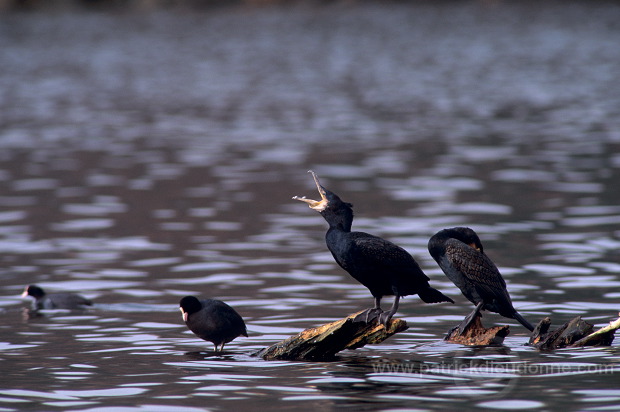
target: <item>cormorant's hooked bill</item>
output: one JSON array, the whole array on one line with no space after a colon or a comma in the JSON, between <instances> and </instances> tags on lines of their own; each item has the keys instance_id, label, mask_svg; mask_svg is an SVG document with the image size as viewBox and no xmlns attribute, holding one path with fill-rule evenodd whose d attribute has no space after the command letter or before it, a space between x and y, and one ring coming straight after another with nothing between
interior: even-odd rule
<instances>
[{"instance_id":1,"label":"cormorant's hooked bill","mask_svg":"<svg viewBox=\"0 0 620 412\"><path fill-rule=\"evenodd\" d=\"M317 174L313 171L309 169L308 173L311 173L319 193L321 197L320 201L309 199L304 196L300 197L294 195L292 199L301 201L307 203L311 209L319 211L319 212L325 209L329 201L327 197L326 190L322 186L319 181Z\"/></svg>"}]
</instances>

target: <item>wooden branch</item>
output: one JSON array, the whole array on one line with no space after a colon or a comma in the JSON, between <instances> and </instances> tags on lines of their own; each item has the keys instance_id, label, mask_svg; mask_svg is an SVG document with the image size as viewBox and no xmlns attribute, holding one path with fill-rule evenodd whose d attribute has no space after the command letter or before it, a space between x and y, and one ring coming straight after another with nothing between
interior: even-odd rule
<instances>
[{"instance_id":1,"label":"wooden branch","mask_svg":"<svg viewBox=\"0 0 620 412\"><path fill-rule=\"evenodd\" d=\"M620 317L614 321L610 322L608 325L594 332L572 344L570 347L597 346L610 346L614 339L615 331L620 329Z\"/></svg>"},{"instance_id":2,"label":"wooden branch","mask_svg":"<svg viewBox=\"0 0 620 412\"><path fill-rule=\"evenodd\" d=\"M355 349L368 344L377 344L397 333L408 329L407 323L401 319L392 319L387 327L376 322L354 322L354 318L363 312L359 312L343 319L320 326L307 329L285 340L259 351L255 355L267 360L295 360L314 361L331 359L339 352L346 349ZM549 333L551 321L548 317L540 321L532 333L529 344L541 350L550 350L567 347L596 346L610 346L613 340L615 331L620 329L620 317L596 332L592 332L593 326L577 316ZM481 316L476 316L461 335L457 327L451 330L444 339L449 342L466 345L500 345L509 333L509 325L486 328L481 324Z\"/></svg>"},{"instance_id":3,"label":"wooden branch","mask_svg":"<svg viewBox=\"0 0 620 412\"><path fill-rule=\"evenodd\" d=\"M484 345L499 345L503 343L504 339L509 333L509 325L490 327L492 328L484 328L481 322L481 316L478 312L478 314L461 334L458 326L449 331L444 340L453 343L471 346Z\"/></svg>"},{"instance_id":4,"label":"wooden branch","mask_svg":"<svg viewBox=\"0 0 620 412\"><path fill-rule=\"evenodd\" d=\"M345 349L355 349L368 344L376 344L380 343L389 337L408 328L407 323L401 319L393 319L389 322L387 330L384 325L376 323L354 322L353 320L360 312L337 321L317 327L307 329L296 335L262 350L255 354L266 360L327 360L334 357L337 353Z\"/></svg>"},{"instance_id":5,"label":"wooden branch","mask_svg":"<svg viewBox=\"0 0 620 412\"><path fill-rule=\"evenodd\" d=\"M548 317L543 318L536 326L530 337L528 345L535 346L539 345L544 337L546 336L551 324L551 319Z\"/></svg>"},{"instance_id":6,"label":"wooden branch","mask_svg":"<svg viewBox=\"0 0 620 412\"><path fill-rule=\"evenodd\" d=\"M577 316L551 332L547 332L550 326L550 318L546 318L540 321L531 336L529 344L541 350L550 350L568 347L597 346L610 346L614 338L615 331L620 329L620 318L619 318L597 331L593 332L593 325L585 321L579 316Z\"/></svg>"},{"instance_id":7,"label":"wooden branch","mask_svg":"<svg viewBox=\"0 0 620 412\"><path fill-rule=\"evenodd\" d=\"M547 332L550 325L550 319L546 318L540 321L530 339L530 344L541 350L552 350L566 347L576 342L583 337L591 333L594 326L583 320L581 316L577 316L551 332Z\"/></svg>"}]
</instances>

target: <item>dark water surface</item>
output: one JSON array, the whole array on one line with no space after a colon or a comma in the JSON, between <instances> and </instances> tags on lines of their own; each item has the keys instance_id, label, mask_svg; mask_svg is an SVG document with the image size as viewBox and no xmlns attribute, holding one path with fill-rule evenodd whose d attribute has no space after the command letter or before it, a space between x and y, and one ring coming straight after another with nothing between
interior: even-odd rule
<instances>
[{"instance_id":1,"label":"dark water surface","mask_svg":"<svg viewBox=\"0 0 620 412\"><path fill-rule=\"evenodd\" d=\"M186 410L445 410L479 408L558 410L620 410L620 346L539 352L524 346L528 332L515 322L486 313L485 325L510 323L512 332L502 347L468 348L441 342L443 335L472 309L470 304L441 272L426 250L427 238L444 227L466 224L476 229L506 279L516 308L533 323L548 315L556 326L578 315L600 327L616 317L620 308L620 9L615 3L526 5L460 4L221 10L206 12L4 14L0 20L0 411L34 410L129 411ZM291 196L317 196L307 169L314 169L328 187L356 206L355 228L383 236L410 250L436 286L457 304L425 305L416 297L405 298L398 313L411 327L381 344L343 353L334 363L263 362L250 354L308 327L338 319L372 304L369 292L336 266L324 243L325 221ZM223 299L237 309L247 322L250 337L236 339L221 356L184 328L177 305L187 293ZM33 318L18 294L31 282L51 291L78 291L97 303L86 312L51 311Z\"/></svg>"}]
</instances>

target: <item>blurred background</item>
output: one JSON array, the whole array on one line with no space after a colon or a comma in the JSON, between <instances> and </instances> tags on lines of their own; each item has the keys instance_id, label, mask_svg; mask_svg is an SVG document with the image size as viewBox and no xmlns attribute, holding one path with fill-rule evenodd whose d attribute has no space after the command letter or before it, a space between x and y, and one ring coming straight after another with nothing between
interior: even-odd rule
<instances>
[{"instance_id":1,"label":"blurred background","mask_svg":"<svg viewBox=\"0 0 620 412\"><path fill-rule=\"evenodd\" d=\"M477 1L402 2L12 1L4 1L0 15L0 358L4 373L0 396L2 410L87 410L105 406L130 410L291 408L428 409L495 407L582 410L620 407L617 385L618 346L544 354L524 346L528 332L512 320L485 313L484 325L511 324L511 334L502 347L472 349L442 343L443 334L473 309L427 253L427 241L438 229L467 225L478 231L487 252L503 274L516 307L532 324L549 315L555 327L578 315L600 327L619 315L620 300L620 6L615 2L527 2ZM308 327L338 319L372 305L371 295L337 266L324 244L326 225L322 217L291 196L318 196L308 169L316 171L324 186L355 206L354 227L389 239L411 252L431 279L431 284L456 301L454 305L424 305L416 296L403 299L398 314L411 328L380 345L345 353L334 363L260 362L249 354ZM230 354L210 355L211 345L188 332L178 313L178 299L189 294L226 300L245 318L250 336L228 344ZM84 313L30 313L18 294L32 282L50 292L73 291L95 300L95 308ZM417 373L385 374L375 369L378 361L417 365ZM506 367L526 364L528 373L505 373ZM535 365L563 368L560 373L540 372Z\"/></svg>"}]
</instances>

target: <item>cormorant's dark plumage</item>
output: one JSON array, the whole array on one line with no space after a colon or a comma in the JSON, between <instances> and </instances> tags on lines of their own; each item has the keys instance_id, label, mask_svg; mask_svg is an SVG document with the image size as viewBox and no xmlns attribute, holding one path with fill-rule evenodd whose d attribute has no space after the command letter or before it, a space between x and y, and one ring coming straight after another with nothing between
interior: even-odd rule
<instances>
[{"instance_id":1,"label":"cormorant's dark plumage","mask_svg":"<svg viewBox=\"0 0 620 412\"><path fill-rule=\"evenodd\" d=\"M180 300L180 309L182 313L182 317L189 329L197 336L207 341L212 342L215 346L215 351L222 351L226 343L230 342L239 336L248 336L245 323L240 315L231 307L222 301L213 299L208 299L200 300L193 296L186 296Z\"/></svg>"},{"instance_id":2,"label":"cormorant's dark plumage","mask_svg":"<svg viewBox=\"0 0 620 412\"><path fill-rule=\"evenodd\" d=\"M472 229L464 227L456 227L439 231L429 240L428 247L430 253L446 275L476 307L472 313L468 315L459 327L462 332L482 308L497 313L505 317L515 319L532 332L533 326L516 311L506 288L506 284L497 267L485 253L479 237Z\"/></svg>"},{"instance_id":3,"label":"cormorant's dark plumage","mask_svg":"<svg viewBox=\"0 0 620 412\"><path fill-rule=\"evenodd\" d=\"M337 263L354 278L369 289L375 300L375 307L366 311L366 321L371 316L379 316L379 321L386 325L397 310L400 297L416 294L426 303L455 302L451 299L429 285L429 280L412 256L407 251L391 242L368 233L351 231L353 216L352 205L341 200L337 195L321 186L316 174L310 170L321 197L320 201L295 196L294 199L308 203L310 208L319 212L330 226L326 234L327 246ZM380 299L388 294L396 297L390 311L384 312L380 309Z\"/></svg>"},{"instance_id":4,"label":"cormorant's dark plumage","mask_svg":"<svg viewBox=\"0 0 620 412\"><path fill-rule=\"evenodd\" d=\"M35 285L27 285L21 297L31 296L34 300L32 306L32 310L51 309L82 309L86 306L92 306L92 301L74 293L62 293L46 294L43 289Z\"/></svg>"}]
</instances>

